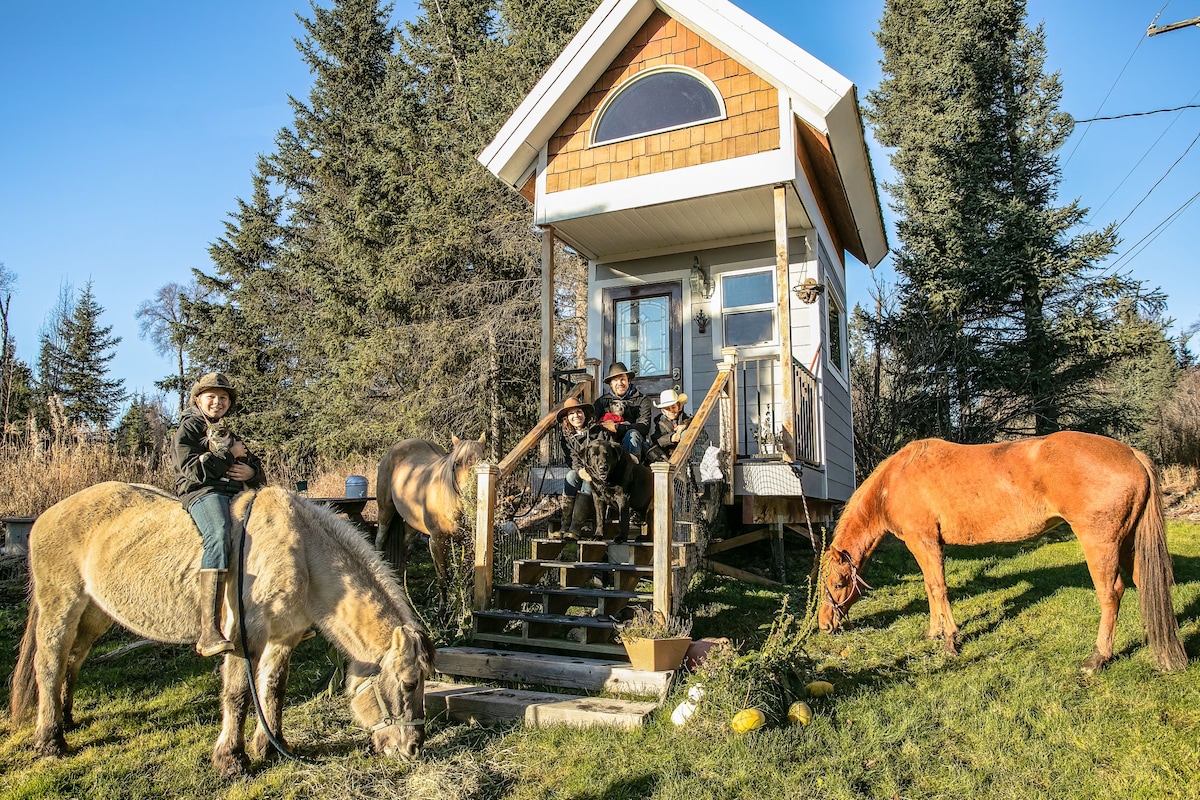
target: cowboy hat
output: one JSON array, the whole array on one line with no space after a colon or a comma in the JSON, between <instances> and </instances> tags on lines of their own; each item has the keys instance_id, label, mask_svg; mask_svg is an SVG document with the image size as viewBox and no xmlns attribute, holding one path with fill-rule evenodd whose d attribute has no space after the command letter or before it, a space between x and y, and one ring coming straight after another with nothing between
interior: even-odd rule
<instances>
[{"instance_id":1,"label":"cowboy hat","mask_svg":"<svg viewBox=\"0 0 1200 800\"><path fill-rule=\"evenodd\" d=\"M581 410L585 416L585 426L591 422L594 417L594 410L592 405L580 402L577 398L568 398L556 415L556 420L561 423L568 413L574 410Z\"/></svg>"},{"instance_id":2,"label":"cowboy hat","mask_svg":"<svg viewBox=\"0 0 1200 800\"><path fill-rule=\"evenodd\" d=\"M607 375L603 380L607 385L611 380L620 375L627 375L632 378L636 375L632 370L628 369L623 362L617 361L610 366Z\"/></svg>"},{"instance_id":3,"label":"cowboy hat","mask_svg":"<svg viewBox=\"0 0 1200 800\"><path fill-rule=\"evenodd\" d=\"M231 408L236 405L237 397L237 392L231 381L225 374L217 372L204 374L192 387L190 394L193 403L200 394L207 390L217 389L225 391L229 395Z\"/></svg>"},{"instance_id":4,"label":"cowboy hat","mask_svg":"<svg viewBox=\"0 0 1200 800\"><path fill-rule=\"evenodd\" d=\"M688 397L685 393L677 393L674 389L669 389L661 393L660 401L654 403L655 407L661 409L671 406L677 403L686 404Z\"/></svg>"}]
</instances>

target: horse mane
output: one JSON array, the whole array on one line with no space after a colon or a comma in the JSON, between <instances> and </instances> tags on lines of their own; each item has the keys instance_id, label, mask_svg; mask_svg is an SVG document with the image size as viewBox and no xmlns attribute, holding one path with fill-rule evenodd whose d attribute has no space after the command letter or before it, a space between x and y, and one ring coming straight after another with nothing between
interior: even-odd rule
<instances>
[{"instance_id":1,"label":"horse mane","mask_svg":"<svg viewBox=\"0 0 1200 800\"><path fill-rule=\"evenodd\" d=\"M398 582L394 573L381 556L366 540L357 528L328 508L310 503L279 487L267 486L255 492L239 495L232 509L235 518L242 519L248 503L253 499L256 504L265 504L268 511L275 508L304 520L310 532L321 532L326 540L345 552L378 595L385 599L390 607L389 611L402 621L402 626L415 635L418 661L424 674L433 675L435 647L426 627L417 615L408 597Z\"/></svg>"},{"instance_id":2,"label":"horse mane","mask_svg":"<svg viewBox=\"0 0 1200 800\"><path fill-rule=\"evenodd\" d=\"M829 547L841 549L859 549L854 545L861 545L861 553L856 553L856 566L861 567L862 563L873 551L887 531L887 489L891 482L892 473L908 464L924 452L928 445L928 440L922 440L907 445L880 463L856 489L844 508L838 520ZM843 541L852 538L853 542Z\"/></svg>"}]
</instances>

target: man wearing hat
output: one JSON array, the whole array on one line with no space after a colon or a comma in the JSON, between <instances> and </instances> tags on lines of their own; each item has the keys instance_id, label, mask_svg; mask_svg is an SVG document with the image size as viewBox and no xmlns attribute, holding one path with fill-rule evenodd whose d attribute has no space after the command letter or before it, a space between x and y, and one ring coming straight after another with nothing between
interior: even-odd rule
<instances>
[{"instance_id":1,"label":"man wearing hat","mask_svg":"<svg viewBox=\"0 0 1200 800\"><path fill-rule=\"evenodd\" d=\"M633 373L620 361L611 364L604 381L608 386L608 392L597 399L594 406L599 423L638 463L641 459L644 440L649 434L653 414L651 400L632 385Z\"/></svg>"},{"instance_id":2,"label":"man wearing hat","mask_svg":"<svg viewBox=\"0 0 1200 800\"><path fill-rule=\"evenodd\" d=\"M229 378L220 372L204 374L191 388L191 402L184 411L174 437L175 487L184 506L197 525L203 542L203 551L199 574L200 596L200 634L195 648L202 656L210 656L231 651L235 647L223 636L220 626L220 614L224 598L224 579L228 568L229 538L232 527L230 504L233 497L245 489L265 485L261 463L228 429L227 424L216 426L236 404L237 392Z\"/></svg>"},{"instance_id":3,"label":"man wearing hat","mask_svg":"<svg viewBox=\"0 0 1200 800\"><path fill-rule=\"evenodd\" d=\"M659 400L653 405L662 412L656 416L651 435L651 444L647 451L648 461L667 461L678 445L691 419L690 415L683 409L688 396L669 388L661 394Z\"/></svg>"}]
</instances>

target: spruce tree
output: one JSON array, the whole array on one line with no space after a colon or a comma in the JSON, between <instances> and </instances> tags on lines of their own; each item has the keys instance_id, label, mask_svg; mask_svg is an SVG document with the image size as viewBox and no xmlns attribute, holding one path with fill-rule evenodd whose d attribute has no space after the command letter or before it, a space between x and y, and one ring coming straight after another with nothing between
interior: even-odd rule
<instances>
[{"instance_id":1,"label":"spruce tree","mask_svg":"<svg viewBox=\"0 0 1200 800\"><path fill-rule=\"evenodd\" d=\"M89 279L81 291L72 314L62 322L62 347L51 356L60 368L58 377L61 382L61 396L68 421L76 425L87 424L103 429L114 416L116 410L124 400L123 380L105 378L122 337L112 335L112 326L100 326L100 318L104 311L94 297L92 283Z\"/></svg>"},{"instance_id":2,"label":"spruce tree","mask_svg":"<svg viewBox=\"0 0 1200 800\"><path fill-rule=\"evenodd\" d=\"M1056 204L1060 175L1057 152L1071 131L1071 119L1057 110L1062 90L1058 76L1044 73L1045 41L1042 29L1026 27L1024 0L888 0L877 37L883 53L884 80L867 98L866 115L882 145L889 146L898 181L888 187L899 215L895 266L899 276L899 312L878 326L915 385L904 411L906 436L937 435L961 441L989 441L1002 436L1047 433L1058 429L1111 430L1131 413L1117 398L1098 392L1097 379L1110 364L1139 347L1142 337L1129 331L1123 311L1132 302L1143 319L1159 313L1163 297L1123 275L1106 275L1100 264L1118 242L1114 225L1093 232L1076 232L1087 212L1078 202Z\"/></svg>"}]
</instances>

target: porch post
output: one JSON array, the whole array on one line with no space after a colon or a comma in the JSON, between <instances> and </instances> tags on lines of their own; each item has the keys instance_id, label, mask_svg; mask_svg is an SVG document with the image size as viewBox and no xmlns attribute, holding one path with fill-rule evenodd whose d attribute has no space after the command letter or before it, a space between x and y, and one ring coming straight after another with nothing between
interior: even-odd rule
<instances>
[{"instance_id":1,"label":"porch post","mask_svg":"<svg viewBox=\"0 0 1200 800\"><path fill-rule=\"evenodd\" d=\"M478 488L476 502L476 518L474 544L474 609L482 611L489 607L492 593L492 578L494 557L493 542L497 488L496 487L499 470L497 466L484 463L477 464Z\"/></svg>"},{"instance_id":2,"label":"porch post","mask_svg":"<svg viewBox=\"0 0 1200 800\"><path fill-rule=\"evenodd\" d=\"M673 591L673 576L672 571L673 549L672 539L673 523L673 499L671 466L669 462L656 462L650 465L653 476L653 609L669 619L672 615Z\"/></svg>"},{"instance_id":3,"label":"porch post","mask_svg":"<svg viewBox=\"0 0 1200 800\"><path fill-rule=\"evenodd\" d=\"M539 418L544 417L554 405L554 389L552 380L554 341L554 269L555 232L553 226L542 226L541 231L541 334ZM548 462L550 453L550 440L546 438L541 445L542 463Z\"/></svg>"},{"instance_id":4,"label":"porch post","mask_svg":"<svg viewBox=\"0 0 1200 800\"><path fill-rule=\"evenodd\" d=\"M587 398L587 402L591 403L598 399L601 392L599 388L600 382L600 371L601 363L600 359L592 358L585 358L584 364L588 371L591 378L591 396Z\"/></svg>"},{"instance_id":5,"label":"porch post","mask_svg":"<svg viewBox=\"0 0 1200 800\"><path fill-rule=\"evenodd\" d=\"M734 500L734 477L733 472L737 459L738 442L737 365L737 347L724 347L721 352L724 359L718 365L718 373L727 375L725 386L726 397L723 402L724 409L721 432L723 436L722 446L729 454L729 471L724 500L725 505L731 505Z\"/></svg>"},{"instance_id":6,"label":"porch post","mask_svg":"<svg viewBox=\"0 0 1200 800\"><path fill-rule=\"evenodd\" d=\"M795 391L792 370L793 357L791 321L790 259L788 239L787 204L787 184L779 184L774 187L775 238L776 250L776 276L779 318L780 350L780 361L783 392L782 426L784 430L785 451L790 459L795 459L797 451L795 424Z\"/></svg>"}]
</instances>

